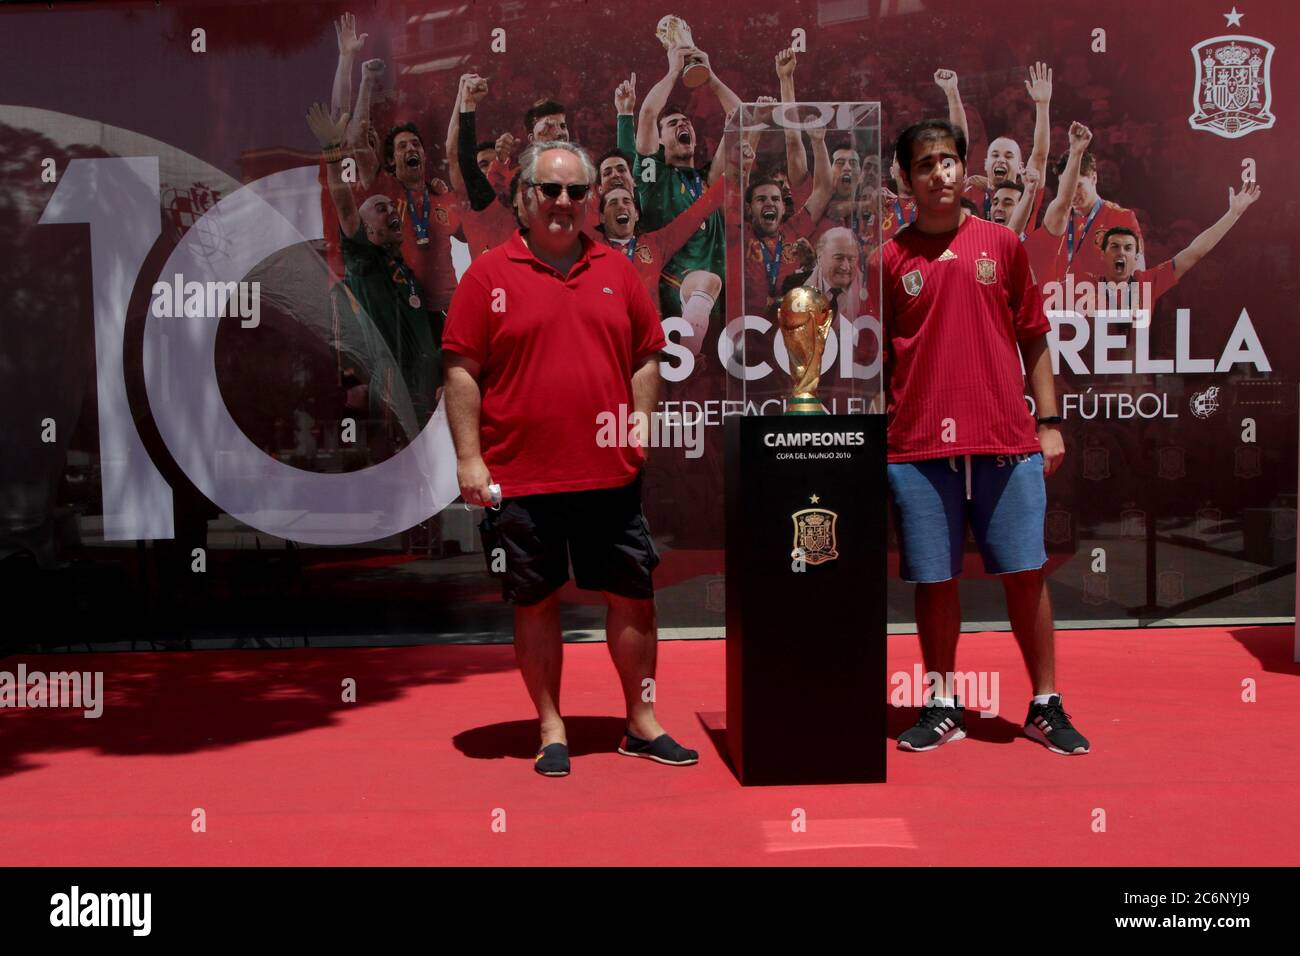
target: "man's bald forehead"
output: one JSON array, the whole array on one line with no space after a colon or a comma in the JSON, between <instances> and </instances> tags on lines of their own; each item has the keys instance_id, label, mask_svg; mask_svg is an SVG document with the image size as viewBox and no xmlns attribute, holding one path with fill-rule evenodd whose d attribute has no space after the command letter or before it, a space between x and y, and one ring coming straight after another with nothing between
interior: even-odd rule
<instances>
[{"instance_id":1,"label":"man's bald forehead","mask_svg":"<svg viewBox=\"0 0 1300 956\"><path fill-rule=\"evenodd\" d=\"M996 149L1000 149L1004 151L1013 151L1020 156L1020 148L1018 142L1009 137L1002 136L996 138L990 143L988 148L991 153Z\"/></svg>"},{"instance_id":2,"label":"man's bald forehead","mask_svg":"<svg viewBox=\"0 0 1300 956\"><path fill-rule=\"evenodd\" d=\"M583 173L585 179L585 172L584 165L580 157L568 150L555 148L545 150L538 156L537 163L539 169L558 170L563 169Z\"/></svg>"},{"instance_id":3,"label":"man's bald forehead","mask_svg":"<svg viewBox=\"0 0 1300 956\"><path fill-rule=\"evenodd\" d=\"M853 232L844 227L836 227L824 232L818 243L817 249L818 254L837 243L856 250L857 244L857 239Z\"/></svg>"}]
</instances>

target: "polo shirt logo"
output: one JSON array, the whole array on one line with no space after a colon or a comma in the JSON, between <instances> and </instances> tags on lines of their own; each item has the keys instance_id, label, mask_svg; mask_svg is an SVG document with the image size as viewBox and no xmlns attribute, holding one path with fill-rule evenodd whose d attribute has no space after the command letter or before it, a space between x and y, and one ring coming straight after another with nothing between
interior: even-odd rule
<instances>
[{"instance_id":1,"label":"polo shirt logo","mask_svg":"<svg viewBox=\"0 0 1300 956\"><path fill-rule=\"evenodd\" d=\"M905 274L902 279L903 286L906 292L914 297L918 295L922 288L923 284L923 278L919 269Z\"/></svg>"},{"instance_id":2,"label":"polo shirt logo","mask_svg":"<svg viewBox=\"0 0 1300 956\"><path fill-rule=\"evenodd\" d=\"M983 284L990 285L996 281L996 264L995 260L984 258L976 259L976 277L977 281Z\"/></svg>"},{"instance_id":3,"label":"polo shirt logo","mask_svg":"<svg viewBox=\"0 0 1300 956\"><path fill-rule=\"evenodd\" d=\"M603 287L602 290L604 294L610 295L614 294L612 289L608 287Z\"/></svg>"}]
</instances>

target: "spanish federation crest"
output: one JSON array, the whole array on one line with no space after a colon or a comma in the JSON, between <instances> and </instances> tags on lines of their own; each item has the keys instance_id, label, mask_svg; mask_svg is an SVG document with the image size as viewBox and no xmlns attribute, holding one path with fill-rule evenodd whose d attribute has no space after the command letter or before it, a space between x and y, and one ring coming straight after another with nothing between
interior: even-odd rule
<instances>
[{"instance_id":1,"label":"spanish federation crest","mask_svg":"<svg viewBox=\"0 0 1300 956\"><path fill-rule=\"evenodd\" d=\"M1190 50L1197 69L1193 97L1194 112L1189 117L1189 126L1227 138L1238 138L1254 131L1273 127L1276 117L1270 112L1271 100L1270 71L1274 47L1266 41L1243 35L1225 35L1204 40Z\"/></svg>"},{"instance_id":2,"label":"spanish federation crest","mask_svg":"<svg viewBox=\"0 0 1300 956\"><path fill-rule=\"evenodd\" d=\"M913 270L904 275L902 279L902 283L905 290L910 296L917 296L921 290L923 285L923 276L919 270Z\"/></svg>"},{"instance_id":3,"label":"spanish federation crest","mask_svg":"<svg viewBox=\"0 0 1300 956\"><path fill-rule=\"evenodd\" d=\"M838 514L823 508L808 508L796 512L791 516L794 523L794 549L802 554L803 560L809 565L817 565L839 558L835 531Z\"/></svg>"},{"instance_id":4,"label":"spanish federation crest","mask_svg":"<svg viewBox=\"0 0 1300 956\"><path fill-rule=\"evenodd\" d=\"M996 281L996 260L985 258L976 259L976 280L982 284L991 285Z\"/></svg>"}]
</instances>

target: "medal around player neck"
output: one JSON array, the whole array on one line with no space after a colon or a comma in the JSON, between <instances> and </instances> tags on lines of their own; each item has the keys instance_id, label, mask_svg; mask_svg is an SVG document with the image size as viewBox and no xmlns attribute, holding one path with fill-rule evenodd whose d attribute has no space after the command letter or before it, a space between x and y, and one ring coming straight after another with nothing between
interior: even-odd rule
<instances>
[{"instance_id":1,"label":"medal around player neck","mask_svg":"<svg viewBox=\"0 0 1300 956\"><path fill-rule=\"evenodd\" d=\"M667 50L683 47L695 47L690 27L679 16L667 15L660 20L656 29L656 35ZM696 88L707 83L710 78L710 70L699 58L687 58L682 68L681 77L683 84L688 88Z\"/></svg>"},{"instance_id":2,"label":"medal around player neck","mask_svg":"<svg viewBox=\"0 0 1300 956\"><path fill-rule=\"evenodd\" d=\"M791 390L786 402L786 415L819 415L827 413L817 397L820 377L820 367L827 338L835 313L828 298L815 288L800 286L790 290L782 297L778 311L778 323L788 355Z\"/></svg>"}]
</instances>

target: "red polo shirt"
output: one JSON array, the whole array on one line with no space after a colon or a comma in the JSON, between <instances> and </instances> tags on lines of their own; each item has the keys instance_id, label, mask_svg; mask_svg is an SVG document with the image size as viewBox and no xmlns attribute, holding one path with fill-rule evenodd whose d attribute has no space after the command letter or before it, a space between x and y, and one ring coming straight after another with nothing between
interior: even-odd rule
<instances>
[{"instance_id":1,"label":"red polo shirt","mask_svg":"<svg viewBox=\"0 0 1300 956\"><path fill-rule=\"evenodd\" d=\"M942 234L922 234L913 226L904 229L878 251L882 268L882 309L888 425L888 461L901 462L964 455L1029 453L1040 450L1035 424L1024 398L1024 377L1017 345L1051 330L1021 242L1009 228L968 215L956 230Z\"/></svg>"},{"instance_id":2,"label":"red polo shirt","mask_svg":"<svg viewBox=\"0 0 1300 956\"><path fill-rule=\"evenodd\" d=\"M517 231L508 241L480 255L461 278L445 324L442 347L481 364L480 435L484 461L505 497L617 487L634 480L644 461L643 453L622 441L624 424L634 410L631 377L643 361L666 346L658 312L628 258L581 235L583 253L566 277L533 255ZM602 426L612 414L616 443L602 441Z\"/></svg>"}]
</instances>

